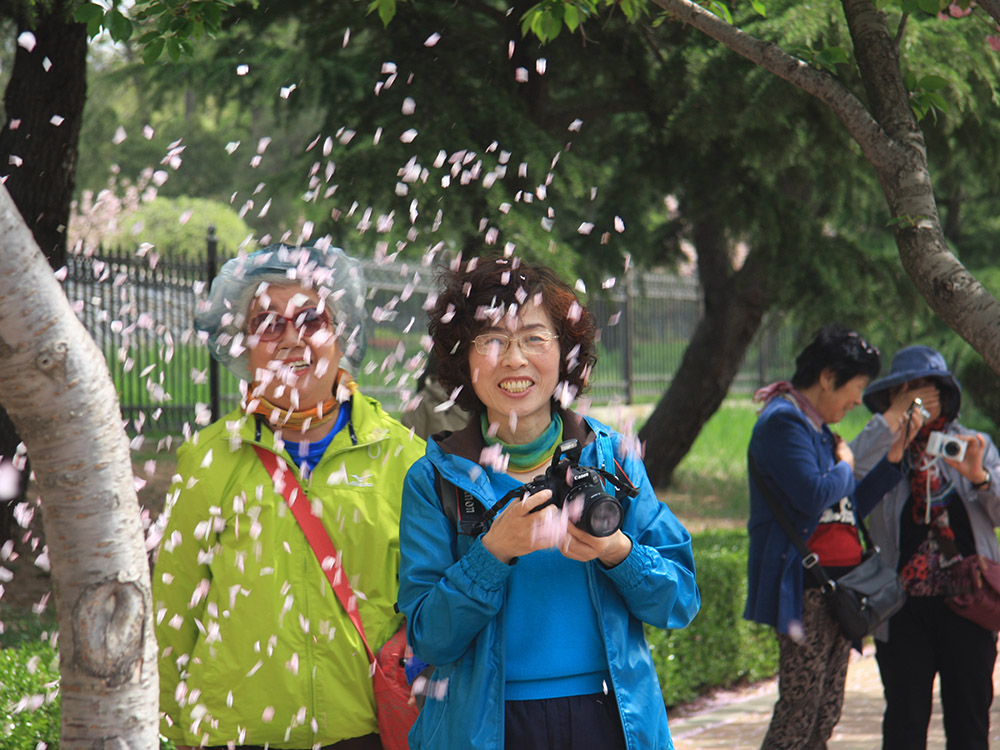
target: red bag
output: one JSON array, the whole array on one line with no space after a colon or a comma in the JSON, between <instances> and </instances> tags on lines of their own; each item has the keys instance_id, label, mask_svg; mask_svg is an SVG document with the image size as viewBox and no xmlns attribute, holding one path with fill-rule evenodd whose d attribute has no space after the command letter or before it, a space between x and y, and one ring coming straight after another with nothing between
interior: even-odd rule
<instances>
[{"instance_id":1,"label":"red bag","mask_svg":"<svg viewBox=\"0 0 1000 750\"><path fill-rule=\"evenodd\" d=\"M953 611L986 629L995 632L1000 630L1000 564L978 554L971 557L963 558L956 566L953 572L953 579L961 591L967 592L946 598L946 603Z\"/></svg>"},{"instance_id":2,"label":"red bag","mask_svg":"<svg viewBox=\"0 0 1000 750\"><path fill-rule=\"evenodd\" d=\"M407 651L406 628L404 624L383 646L378 655L376 668L373 679L380 739L385 750L408 750L408 733L415 721L419 710L412 698L412 692L405 673L405 660L408 656Z\"/></svg>"},{"instance_id":3,"label":"red bag","mask_svg":"<svg viewBox=\"0 0 1000 750\"><path fill-rule=\"evenodd\" d=\"M258 446L254 447L261 461L275 482L275 487L284 498L303 531L334 592L361 636L373 668L372 675L380 739L384 750L408 750L408 733L418 715L419 708L411 698L411 689L405 676L405 659L408 655L405 623L384 645L376 657L368 643L352 589L349 584L332 541L319 518L313 515L308 499L285 462L275 454Z\"/></svg>"}]
</instances>

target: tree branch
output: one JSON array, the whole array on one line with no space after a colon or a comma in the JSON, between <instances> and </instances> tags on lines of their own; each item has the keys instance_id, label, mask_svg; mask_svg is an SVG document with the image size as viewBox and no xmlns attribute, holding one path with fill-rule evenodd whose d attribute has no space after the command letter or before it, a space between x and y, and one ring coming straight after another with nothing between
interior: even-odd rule
<instances>
[{"instance_id":1,"label":"tree branch","mask_svg":"<svg viewBox=\"0 0 1000 750\"><path fill-rule=\"evenodd\" d=\"M978 5L982 8L1000 25L1000 0L978 0Z\"/></svg>"},{"instance_id":2,"label":"tree branch","mask_svg":"<svg viewBox=\"0 0 1000 750\"><path fill-rule=\"evenodd\" d=\"M858 98L836 78L813 68L803 61L787 53L774 43L764 42L728 23L688 0L651 0L654 4L673 14L682 21L696 28L740 55L823 102L841 121L854 140L858 143L867 159L878 169L889 168L899 160L896 145Z\"/></svg>"}]
</instances>

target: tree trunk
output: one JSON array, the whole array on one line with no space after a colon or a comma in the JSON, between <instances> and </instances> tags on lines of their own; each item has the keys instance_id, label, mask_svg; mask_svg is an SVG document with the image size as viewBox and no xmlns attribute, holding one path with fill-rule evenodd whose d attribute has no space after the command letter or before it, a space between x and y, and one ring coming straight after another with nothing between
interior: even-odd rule
<instances>
[{"instance_id":1,"label":"tree trunk","mask_svg":"<svg viewBox=\"0 0 1000 750\"><path fill-rule=\"evenodd\" d=\"M158 746L158 679L149 572L127 445L116 394L103 356L76 317L5 188L0 185L0 399L26 443L43 500L42 510L59 621L62 717L61 746L65 750L155 750Z\"/></svg>"},{"instance_id":2,"label":"tree trunk","mask_svg":"<svg viewBox=\"0 0 1000 750\"><path fill-rule=\"evenodd\" d=\"M52 267L58 269L66 263L66 228L69 222L86 91L87 38L85 25L74 22L65 2L58 1L46 10L39 3L36 22L31 25L25 17L17 21L17 35L30 31L35 37L35 46L29 51L25 46L17 45L9 82L4 95L6 121L0 134L0 173L5 179L5 185L21 215L26 217L37 244L42 248ZM0 456L11 459L21 439L0 409ZM9 517L13 503L23 499L27 482L22 482L22 493L10 502L0 501L0 518ZM0 520L0 544L11 525Z\"/></svg>"},{"instance_id":3,"label":"tree trunk","mask_svg":"<svg viewBox=\"0 0 1000 750\"><path fill-rule=\"evenodd\" d=\"M687 453L703 426L721 405L770 304L761 252L751 253L743 267L734 273L730 270L728 243L710 217L698 222L693 238L698 254L705 309L670 386L638 434L645 447L644 463L651 482L658 489L668 486L677 465Z\"/></svg>"},{"instance_id":4,"label":"tree trunk","mask_svg":"<svg viewBox=\"0 0 1000 750\"><path fill-rule=\"evenodd\" d=\"M31 50L19 44L16 49L13 67L4 98L7 119L0 134L0 170L6 177L5 185L39 246L55 269L65 264L66 232L75 182L79 138L86 95L86 68L87 42L86 25L73 22L70 2L54 2L46 12L43 4L35 4L39 9L36 24L18 23L18 35L31 31L36 43Z\"/></svg>"}]
</instances>

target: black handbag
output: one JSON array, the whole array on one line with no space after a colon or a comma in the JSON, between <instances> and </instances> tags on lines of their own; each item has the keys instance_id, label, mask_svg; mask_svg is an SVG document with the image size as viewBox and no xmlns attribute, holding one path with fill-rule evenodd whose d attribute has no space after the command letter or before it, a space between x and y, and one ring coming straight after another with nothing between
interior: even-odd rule
<instances>
[{"instance_id":1,"label":"black handbag","mask_svg":"<svg viewBox=\"0 0 1000 750\"><path fill-rule=\"evenodd\" d=\"M819 563L818 555L810 551L774 495L757 470L752 457L748 455L749 467L754 480L760 488L776 519L802 558L802 566L813 574L844 636L851 641L858 641L874 632L878 625L887 620L905 604L906 594L896 572L883 563L878 548L873 542L862 519L856 514L857 525L865 542L866 550L862 562L836 580L830 579Z\"/></svg>"}]
</instances>

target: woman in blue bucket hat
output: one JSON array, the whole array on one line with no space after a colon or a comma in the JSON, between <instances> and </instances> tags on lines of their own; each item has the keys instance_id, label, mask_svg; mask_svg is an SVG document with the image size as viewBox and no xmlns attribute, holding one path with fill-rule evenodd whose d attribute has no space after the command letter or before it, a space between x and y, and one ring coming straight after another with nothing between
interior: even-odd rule
<instances>
[{"instance_id":1,"label":"woman in blue bucket hat","mask_svg":"<svg viewBox=\"0 0 1000 750\"><path fill-rule=\"evenodd\" d=\"M925 422L904 454L903 465L908 478L890 491L870 515L871 533L887 564L896 565L908 595L907 604L875 633L877 656L886 698L883 731L883 750L919 750L926 747L927 729L931 714L935 674L939 676L947 747L964 750L987 750L989 746L989 713L993 695L992 673L996 656L996 634L955 612L945 602L963 587L961 559L980 555L991 560L1000 560L1000 552L994 530L1000 523L1000 456L991 439L958 423L962 389L940 353L926 346L909 346L896 353L888 375L867 387L862 400L874 415L853 444L856 475L863 475L885 452L885 448L904 427L907 411L925 409Z\"/></svg>"},{"instance_id":2,"label":"woman in blue bucket hat","mask_svg":"<svg viewBox=\"0 0 1000 750\"><path fill-rule=\"evenodd\" d=\"M360 263L333 246L317 244L305 247L274 245L226 262L196 314L195 325L215 358L246 383L241 406L194 435L179 449L177 475L166 504L168 518L152 577L159 650L161 731L179 747L381 750L369 660L359 632L333 592L324 571L332 555L320 561L282 494L282 487L295 487L331 540L356 599L360 620L370 645L376 651L401 627L402 617L394 609L398 586L400 501L403 479L411 463L424 453L424 443L359 392L352 376L361 365L365 342L365 282Z\"/></svg>"}]
</instances>

